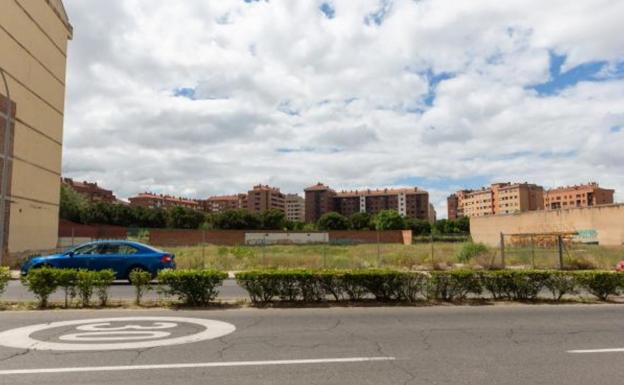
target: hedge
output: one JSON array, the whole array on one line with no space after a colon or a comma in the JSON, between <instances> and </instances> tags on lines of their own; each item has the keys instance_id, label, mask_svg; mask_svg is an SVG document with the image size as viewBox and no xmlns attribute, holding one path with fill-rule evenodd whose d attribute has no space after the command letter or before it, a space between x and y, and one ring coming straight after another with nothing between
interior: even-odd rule
<instances>
[{"instance_id":1,"label":"hedge","mask_svg":"<svg viewBox=\"0 0 624 385\"><path fill-rule=\"evenodd\" d=\"M10 279L10 271L8 267L6 267L0 266L0 296L3 294Z\"/></svg>"},{"instance_id":2,"label":"hedge","mask_svg":"<svg viewBox=\"0 0 624 385\"><path fill-rule=\"evenodd\" d=\"M191 306L206 305L213 301L217 297L218 293L217 287L222 285L223 280L227 277L227 273L215 270L199 270L191 269L175 270L167 269L159 272L157 278L160 284L165 285L161 287L161 292L168 296L176 296L186 304Z\"/></svg>"},{"instance_id":3,"label":"hedge","mask_svg":"<svg viewBox=\"0 0 624 385\"><path fill-rule=\"evenodd\" d=\"M383 302L413 302L425 300L448 301L460 301L469 298L482 299L487 297L482 294L487 293L495 300L502 299L524 301L533 301L544 291L549 291L555 300L560 301L564 295L578 294L579 290L583 289L603 301L624 291L624 273L590 271L505 270L491 271L459 270L424 272L408 272L378 269L369 270L263 270L243 272L236 274L236 280L248 293L252 302L264 304L275 301L308 302L373 299Z\"/></svg>"}]
</instances>

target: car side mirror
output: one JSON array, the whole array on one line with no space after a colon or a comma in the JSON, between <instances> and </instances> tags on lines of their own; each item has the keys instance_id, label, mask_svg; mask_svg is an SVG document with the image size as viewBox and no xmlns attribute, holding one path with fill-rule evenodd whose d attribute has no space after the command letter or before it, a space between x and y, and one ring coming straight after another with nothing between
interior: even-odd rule
<instances>
[{"instance_id":1,"label":"car side mirror","mask_svg":"<svg viewBox=\"0 0 624 385\"><path fill-rule=\"evenodd\" d=\"M67 253L67 256L72 257L76 254L75 253L74 251L71 251Z\"/></svg>"}]
</instances>

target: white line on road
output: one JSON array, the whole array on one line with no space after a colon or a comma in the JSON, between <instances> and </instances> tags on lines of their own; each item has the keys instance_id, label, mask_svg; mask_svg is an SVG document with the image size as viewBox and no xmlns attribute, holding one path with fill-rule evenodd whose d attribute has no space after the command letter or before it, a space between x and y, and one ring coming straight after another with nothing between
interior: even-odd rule
<instances>
[{"instance_id":1,"label":"white line on road","mask_svg":"<svg viewBox=\"0 0 624 385\"><path fill-rule=\"evenodd\" d=\"M620 352L624 352L624 348L611 348L607 349L597 349L577 350L572 350L566 352L570 353L607 353Z\"/></svg>"},{"instance_id":2,"label":"white line on road","mask_svg":"<svg viewBox=\"0 0 624 385\"><path fill-rule=\"evenodd\" d=\"M306 359L292 360L252 361L217 362L195 363L162 364L146 365L111 366L79 367L55 368L27 369L5 370L0 370L0 375L33 374L43 374L62 373L85 372L118 371L148 370L163 369L198 368L225 367L258 366L292 365L311 364L340 363L350 363L380 361L390 361L395 360L395 357L351 357L349 358Z\"/></svg>"}]
</instances>

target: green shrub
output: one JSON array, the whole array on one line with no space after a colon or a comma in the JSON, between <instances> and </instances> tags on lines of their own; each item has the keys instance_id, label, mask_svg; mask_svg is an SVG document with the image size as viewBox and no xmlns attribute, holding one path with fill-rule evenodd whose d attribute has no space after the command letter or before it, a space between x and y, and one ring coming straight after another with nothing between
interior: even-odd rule
<instances>
[{"instance_id":1,"label":"green shrub","mask_svg":"<svg viewBox=\"0 0 624 385\"><path fill-rule=\"evenodd\" d=\"M579 273L579 281L582 287L601 300L606 301L610 295L619 295L624 285L624 273L612 272L604 272L592 271L590 272L585 272Z\"/></svg>"},{"instance_id":2,"label":"green shrub","mask_svg":"<svg viewBox=\"0 0 624 385\"><path fill-rule=\"evenodd\" d=\"M527 270L528 271L520 270L515 271L511 270L504 270L500 271L487 271L483 273L482 279L483 285L492 295L496 299L506 298L516 300L534 300L544 288L551 272L547 271Z\"/></svg>"},{"instance_id":3,"label":"green shrub","mask_svg":"<svg viewBox=\"0 0 624 385\"><path fill-rule=\"evenodd\" d=\"M399 277L401 273L396 271L376 269L370 270L362 270L346 273L345 276L349 278L353 284L360 286L364 291L373 295L377 301L388 301L399 300L401 297L401 286L403 282Z\"/></svg>"},{"instance_id":4,"label":"green shrub","mask_svg":"<svg viewBox=\"0 0 624 385\"><path fill-rule=\"evenodd\" d=\"M0 295L2 295L3 294L10 279L10 271L8 267L4 267L0 266Z\"/></svg>"},{"instance_id":5,"label":"green shrub","mask_svg":"<svg viewBox=\"0 0 624 385\"><path fill-rule=\"evenodd\" d=\"M427 273L415 272L407 272L399 274L398 279L400 280L399 291L399 298L401 301L414 302L427 298L427 296L431 275Z\"/></svg>"},{"instance_id":6,"label":"green shrub","mask_svg":"<svg viewBox=\"0 0 624 385\"><path fill-rule=\"evenodd\" d=\"M95 272L95 285L96 294L100 302L99 305L102 306L106 306L108 302L108 292L109 288L112 284L116 277L116 273L112 270L106 269L99 271Z\"/></svg>"},{"instance_id":7,"label":"green shrub","mask_svg":"<svg viewBox=\"0 0 624 385\"><path fill-rule=\"evenodd\" d=\"M43 268L30 269L26 276L22 276L21 280L28 290L33 293L39 302L39 307L44 308L48 306L48 299L50 295L57 290L58 286L57 273L57 269L42 267Z\"/></svg>"},{"instance_id":8,"label":"green shrub","mask_svg":"<svg viewBox=\"0 0 624 385\"><path fill-rule=\"evenodd\" d=\"M447 301L464 300L468 294L481 294L483 290L479 272L467 270L457 270L453 271L435 271L431 272L431 278L429 282L428 294L429 298Z\"/></svg>"},{"instance_id":9,"label":"green shrub","mask_svg":"<svg viewBox=\"0 0 624 385\"><path fill-rule=\"evenodd\" d=\"M218 293L217 287L222 285L223 280L227 278L227 273L215 270L175 270L167 269L159 272L158 277L159 283L163 285L162 291L167 295L172 296L176 296L186 304L192 306L203 305L207 305L217 297Z\"/></svg>"},{"instance_id":10,"label":"green shrub","mask_svg":"<svg viewBox=\"0 0 624 385\"><path fill-rule=\"evenodd\" d=\"M560 301L563 296L567 294L578 294L578 287L579 283L577 278L577 274L571 272L555 271L550 271L549 275L544 283L545 287L553 294L553 300Z\"/></svg>"},{"instance_id":11,"label":"green shrub","mask_svg":"<svg viewBox=\"0 0 624 385\"><path fill-rule=\"evenodd\" d=\"M278 294L278 289L275 277L267 272L248 271L236 274L237 283L247 291L253 303L267 303L272 301Z\"/></svg>"},{"instance_id":12,"label":"green shrub","mask_svg":"<svg viewBox=\"0 0 624 385\"><path fill-rule=\"evenodd\" d=\"M64 292L65 308L69 307L69 305L73 300L76 296L76 292L77 276L78 271L74 269L58 269L56 272L56 277L58 286L63 289Z\"/></svg>"},{"instance_id":13,"label":"green shrub","mask_svg":"<svg viewBox=\"0 0 624 385\"><path fill-rule=\"evenodd\" d=\"M457 258L459 262L466 263L474 258L484 254L488 253L489 250L487 246L481 243L468 242L463 244L462 248L458 251Z\"/></svg>"},{"instance_id":14,"label":"green shrub","mask_svg":"<svg viewBox=\"0 0 624 385\"><path fill-rule=\"evenodd\" d=\"M76 287L82 306L86 307L90 306L91 300L95 289L97 278L97 272L93 271L83 270L82 269L77 272L76 279Z\"/></svg>"},{"instance_id":15,"label":"green shrub","mask_svg":"<svg viewBox=\"0 0 624 385\"><path fill-rule=\"evenodd\" d=\"M135 304L140 305L142 297L147 291L152 290L151 284L152 276L150 272L145 271L136 269L130 272L129 277L130 282L134 286L136 295L135 300Z\"/></svg>"}]
</instances>

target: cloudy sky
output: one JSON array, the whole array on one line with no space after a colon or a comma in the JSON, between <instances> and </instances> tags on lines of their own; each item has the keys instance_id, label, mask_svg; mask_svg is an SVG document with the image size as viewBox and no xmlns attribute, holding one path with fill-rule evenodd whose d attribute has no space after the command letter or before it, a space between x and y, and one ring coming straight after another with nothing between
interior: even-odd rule
<instances>
[{"instance_id":1,"label":"cloudy sky","mask_svg":"<svg viewBox=\"0 0 624 385\"><path fill-rule=\"evenodd\" d=\"M547 187L591 181L619 190L616 199L624 201L624 2L617 0L470 0L343 0L323 1L183 0L64 0L75 31L69 54L63 173L68 176L99 182L124 198L145 190L196 197L245 191L254 184L265 183L281 187L284 192L298 192L320 180L337 188L415 185L429 190L439 214L446 215L445 197L453 190L480 186L495 181L530 181Z\"/></svg>"}]
</instances>

